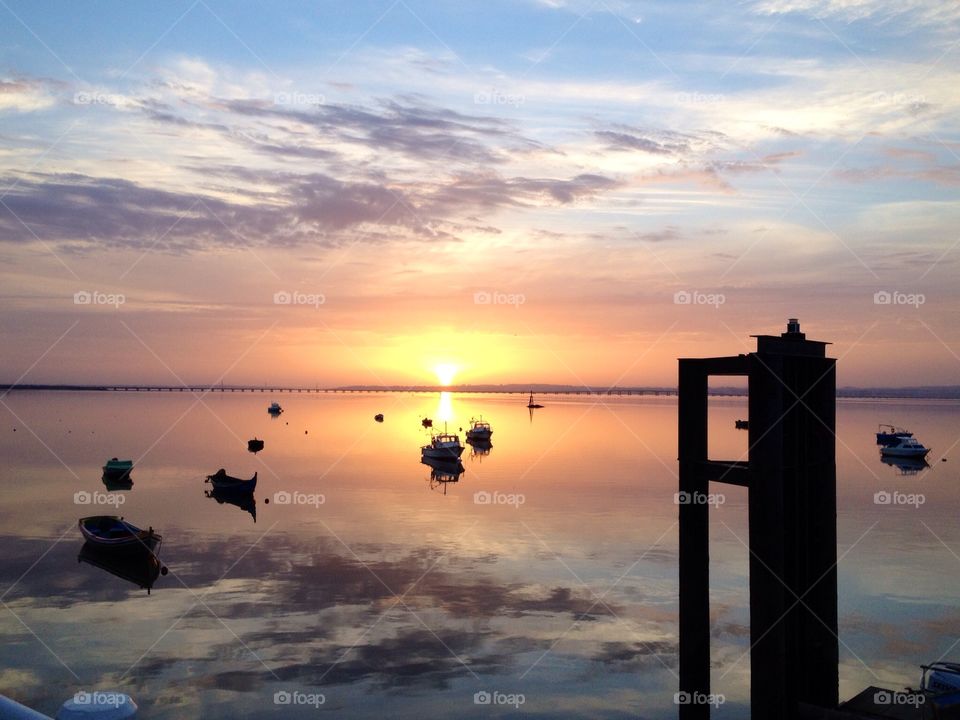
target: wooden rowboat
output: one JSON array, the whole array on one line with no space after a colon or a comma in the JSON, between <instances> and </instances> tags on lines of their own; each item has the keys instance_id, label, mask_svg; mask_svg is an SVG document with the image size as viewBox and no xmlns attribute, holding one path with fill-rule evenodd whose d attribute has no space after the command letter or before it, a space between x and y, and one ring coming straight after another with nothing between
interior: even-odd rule
<instances>
[{"instance_id":1,"label":"wooden rowboat","mask_svg":"<svg viewBox=\"0 0 960 720\"><path fill-rule=\"evenodd\" d=\"M214 490L227 491L241 493L251 493L255 490L257 482L257 473L251 478L246 480L230 476L222 468L212 475L206 477L206 482L212 483Z\"/></svg>"},{"instance_id":2,"label":"wooden rowboat","mask_svg":"<svg viewBox=\"0 0 960 720\"><path fill-rule=\"evenodd\" d=\"M79 519L79 528L85 539L98 549L127 554L142 552L153 552L155 547L162 541L162 536L155 532L152 527L147 530L143 530L117 516L91 516Z\"/></svg>"}]
</instances>

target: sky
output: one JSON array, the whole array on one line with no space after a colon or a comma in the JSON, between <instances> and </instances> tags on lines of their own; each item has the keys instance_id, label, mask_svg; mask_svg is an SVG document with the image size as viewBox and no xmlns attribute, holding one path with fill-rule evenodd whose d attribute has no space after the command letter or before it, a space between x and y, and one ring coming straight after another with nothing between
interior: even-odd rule
<instances>
[{"instance_id":1,"label":"sky","mask_svg":"<svg viewBox=\"0 0 960 720\"><path fill-rule=\"evenodd\" d=\"M594 386L675 384L677 359L752 351L751 334L781 332L788 317L798 317L809 338L831 341L841 386L960 385L960 114L960 4L911 0L745 0L735 4L598 0L299 2L0 2L0 382L288 383L298 385L544 382Z\"/></svg>"}]
</instances>

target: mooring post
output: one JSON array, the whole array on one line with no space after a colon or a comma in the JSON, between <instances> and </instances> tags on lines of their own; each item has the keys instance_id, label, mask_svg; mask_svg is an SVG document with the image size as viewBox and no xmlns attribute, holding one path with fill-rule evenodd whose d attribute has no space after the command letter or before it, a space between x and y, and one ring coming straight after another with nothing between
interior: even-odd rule
<instances>
[{"instance_id":1,"label":"mooring post","mask_svg":"<svg viewBox=\"0 0 960 720\"><path fill-rule=\"evenodd\" d=\"M780 336L757 335L757 351L748 355L679 360L678 409L680 564L680 719L709 718L710 668L708 505L705 500L710 479L748 487L750 598L751 718L767 720L795 719L801 704L822 708L836 708L838 699L837 576L836 571L835 360L825 356L825 342L808 341L794 318ZM707 397L709 375L748 376L749 449L747 462L710 460L707 454Z\"/></svg>"}]
</instances>

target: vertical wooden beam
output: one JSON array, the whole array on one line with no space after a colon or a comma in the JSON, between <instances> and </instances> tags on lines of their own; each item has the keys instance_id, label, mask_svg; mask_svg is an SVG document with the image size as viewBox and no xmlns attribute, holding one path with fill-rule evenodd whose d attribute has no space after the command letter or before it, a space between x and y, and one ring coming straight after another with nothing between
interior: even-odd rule
<instances>
[{"instance_id":1,"label":"vertical wooden beam","mask_svg":"<svg viewBox=\"0 0 960 720\"><path fill-rule=\"evenodd\" d=\"M684 698L705 697L710 691L709 542L709 520L707 503L681 503L679 507L679 578L680 586L679 609L680 613L679 648L680 692ZM708 482L699 470L699 463L707 459L707 405L708 377L702 361L680 359L679 364L678 405L679 492L687 496L706 495ZM705 703L679 704L680 720L704 720L709 718L710 706Z\"/></svg>"}]
</instances>

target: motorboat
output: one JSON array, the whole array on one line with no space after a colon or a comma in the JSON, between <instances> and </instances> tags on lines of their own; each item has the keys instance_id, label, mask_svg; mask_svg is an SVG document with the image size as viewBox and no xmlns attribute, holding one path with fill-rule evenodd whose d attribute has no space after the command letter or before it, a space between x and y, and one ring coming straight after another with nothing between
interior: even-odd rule
<instances>
[{"instance_id":1,"label":"motorboat","mask_svg":"<svg viewBox=\"0 0 960 720\"><path fill-rule=\"evenodd\" d=\"M230 476L226 472L222 467L217 473L207 476L206 482L211 483L214 489L225 492L244 493L251 493L255 490L257 482L257 473L251 478L246 480Z\"/></svg>"},{"instance_id":2,"label":"motorboat","mask_svg":"<svg viewBox=\"0 0 960 720\"><path fill-rule=\"evenodd\" d=\"M478 420L470 419L470 427L466 433L466 439L468 442L476 440L489 440L493 433L490 423L483 421L482 417Z\"/></svg>"},{"instance_id":3,"label":"motorboat","mask_svg":"<svg viewBox=\"0 0 960 720\"><path fill-rule=\"evenodd\" d=\"M141 552L153 552L154 548L160 544L162 537L151 528L143 530L117 516L91 516L79 519L79 527L82 534L88 542L99 549L120 554L133 554Z\"/></svg>"},{"instance_id":4,"label":"motorboat","mask_svg":"<svg viewBox=\"0 0 960 720\"><path fill-rule=\"evenodd\" d=\"M128 479L133 468L134 464L132 460L120 460L115 457L107 461L102 469L103 473L103 478L105 481L118 482Z\"/></svg>"},{"instance_id":5,"label":"motorboat","mask_svg":"<svg viewBox=\"0 0 960 720\"><path fill-rule=\"evenodd\" d=\"M456 459L460 457L463 452L464 448L456 434L442 433L443 434L432 435L430 444L421 447L422 458L426 458L444 460Z\"/></svg>"},{"instance_id":6,"label":"motorboat","mask_svg":"<svg viewBox=\"0 0 960 720\"><path fill-rule=\"evenodd\" d=\"M913 437L913 433L904 429L888 424L879 424L876 436L876 441L878 445L886 446L895 444L901 438L908 438Z\"/></svg>"},{"instance_id":7,"label":"motorboat","mask_svg":"<svg viewBox=\"0 0 960 720\"><path fill-rule=\"evenodd\" d=\"M267 412L272 415L277 416L281 414L283 410L279 403L274 401L269 405Z\"/></svg>"},{"instance_id":8,"label":"motorboat","mask_svg":"<svg viewBox=\"0 0 960 720\"><path fill-rule=\"evenodd\" d=\"M532 391L531 392L529 398L527 407L531 409L540 408L545 407L542 405L534 402L534 397Z\"/></svg>"},{"instance_id":9,"label":"motorboat","mask_svg":"<svg viewBox=\"0 0 960 720\"><path fill-rule=\"evenodd\" d=\"M928 665L921 665L921 691L927 694L936 695L960 693L960 663L938 661Z\"/></svg>"},{"instance_id":10,"label":"motorboat","mask_svg":"<svg viewBox=\"0 0 960 720\"><path fill-rule=\"evenodd\" d=\"M929 449L924 446L913 437L898 437L895 442L881 447L880 451L882 456L904 458L923 458L929 453Z\"/></svg>"},{"instance_id":11,"label":"motorboat","mask_svg":"<svg viewBox=\"0 0 960 720\"><path fill-rule=\"evenodd\" d=\"M254 453L261 451L264 447L264 441L256 438L248 440L248 451Z\"/></svg>"}]
</instances>

